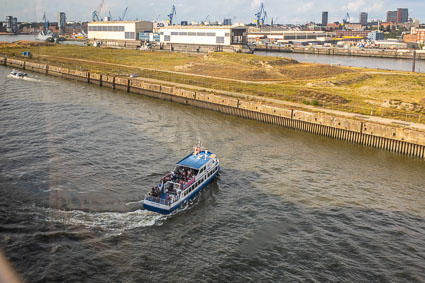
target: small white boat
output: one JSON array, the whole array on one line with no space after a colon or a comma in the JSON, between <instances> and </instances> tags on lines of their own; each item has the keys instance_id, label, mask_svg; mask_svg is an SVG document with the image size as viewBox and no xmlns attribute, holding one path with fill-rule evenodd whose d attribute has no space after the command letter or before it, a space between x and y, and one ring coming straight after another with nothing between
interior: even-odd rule
<instances>
[{"instance_id":1,"label":"small white boat","mask_svg":"<svg viewBox=\"0 0 425 283\"><path fill-rule=\"evenodd\" d=\"M168 214L180 207L184 203L196 196L202 189L210 183L220 170L219 161L215 154L207 150L202 150L199 145L195 150L183 159L178 162L174 170L162 178L157 186L153 187L150 193L146 195L143 204L144 209L164 214Z\"/></svg>"},{"instance_id":2,"label":"small white boat","mask_svg":"<svg viewBox=\"0 0 425 283\"><path fill-rule=\"evenodd\" d=\"M18 71L17 72L14 68L9 75L9 77L13 77L20 78L22 79L27 77L28 76L27 74L23 72Z\"/></svg>"}]
</instances>

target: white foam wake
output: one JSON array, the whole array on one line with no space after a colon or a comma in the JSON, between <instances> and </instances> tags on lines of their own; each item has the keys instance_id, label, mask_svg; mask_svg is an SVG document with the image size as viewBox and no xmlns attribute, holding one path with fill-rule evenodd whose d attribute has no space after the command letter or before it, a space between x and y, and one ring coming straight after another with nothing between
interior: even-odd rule
<instances>
[{"instance_id":1,"label":"white foam wake","mask_svg":"<svg viewBox=\"0 0 425 283\"><path fill-rule=\"evenodd\" d=\"M152 226L157 223L160 224L160 221L166 217L159 214L145 210L138 210L130 212L87 212L79 210L75 210L67 211L49 208L47 211L47 221L55 223L59 223L67 225L80 225L89 228L98 229L102 229L106 231L121 232L141 227Z\"/></svg>"},{"instance_id":2,"label":"white foam wake","mask_svg":"<svg viewBox=\"0 0 425 283\"><path fill-rule=\"evenodd\" d=\"M8 78L12 78L22 80L34 82L41 82L43 81L34 78L26 77L20 77L13 75L9 74L8 77Z\"/></svg>"}]
</instances>

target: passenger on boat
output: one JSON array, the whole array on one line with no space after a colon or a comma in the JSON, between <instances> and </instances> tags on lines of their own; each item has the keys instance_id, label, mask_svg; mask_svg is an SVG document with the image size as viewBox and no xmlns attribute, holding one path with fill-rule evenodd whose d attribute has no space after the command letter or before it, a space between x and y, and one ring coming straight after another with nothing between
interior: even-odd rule
<instances>
[{"instance_id":1,"label":"passenger on boat","mask_svg":"<svg viewBox=\"0 0 425 283\"><path fill-rule=\"evenodd\" d=\"M159 197L160 193L159 189L157 188L159 187L152 187L152 189L150 193L151 196L155 197Z\"/></svg>"}]
</instances>

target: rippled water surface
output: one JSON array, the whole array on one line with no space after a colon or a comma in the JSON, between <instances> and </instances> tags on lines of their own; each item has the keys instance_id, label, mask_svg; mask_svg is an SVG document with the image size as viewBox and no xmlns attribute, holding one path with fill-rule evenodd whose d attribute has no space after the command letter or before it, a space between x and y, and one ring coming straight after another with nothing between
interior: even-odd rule
<instances>
[{"instance_id":1,"label":"rippled water surface","mask_svg":"<svg viewBox=\"0 0 425 283\"><path fill-rule=\"evenodd\" d=\"M382 58L376 57L349 56L341 55L306 54L300 53L270 52L260 51L256 51L255 54L261 55L292 58L298 61L302 62L326 64L338 64L344 66L350 66L354 67L378 69L402 71L412 71L412 67L413 59ZM425 73L425 60L417 59L415 63L415 72Z\"/></svg>"},{"instance_id":2,"label":"rippled water surface","mask_svg":"<svg viewBox=\"0 0 425 283\"><path fill-rule=\"evenodd\" d=\"M29 81L7 78L10 68L0 67L0 248L20 275L30 282L58 281L73 282L184 282L257 281L283 282L304 281L369 282L424 282L425 255L425 162L387 152L186 106L66 80L30 73L35 80ZM218 178L191 203L171 216L162 216L143 210L141 204L144 194L187 153L199 139L221 158L222 170Z\"/></svg>"}]
</instances>

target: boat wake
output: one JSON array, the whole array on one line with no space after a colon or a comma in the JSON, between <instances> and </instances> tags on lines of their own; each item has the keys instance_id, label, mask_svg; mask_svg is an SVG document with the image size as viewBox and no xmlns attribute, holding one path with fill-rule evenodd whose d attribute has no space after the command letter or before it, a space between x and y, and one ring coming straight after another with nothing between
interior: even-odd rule
<instances>
[{"instance_id":1,"label":"boat wake","mask_svg":"<svg viewBox=\"0 0 425 283\"><path fill-rule=\"evenodd\" d=\"M6 77L20 80L23 80L33 82L41 82L43 81L34 78L26 77L28 76L20 77L19 77L15 75L10 74Z\"/></svg>"},{"instance_id":2,"label":"boat wake","mask_svg":"<svg viewBox=\"0 0 425 283\"><path fill-rule=\"evenodd\" d=\"M53 223L60 223L66 225L83 226L87 228L96 229L112 232L118 232L118 233L138 228L162 224L162 221L167 217L145 210L138 210L130 212L87 212L79 210L75 210L67 211L48 208L47 213L46 221Z\"/></svg>"}]
</instances>

